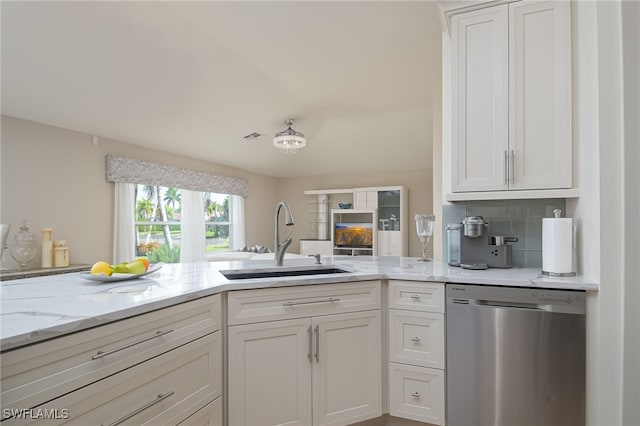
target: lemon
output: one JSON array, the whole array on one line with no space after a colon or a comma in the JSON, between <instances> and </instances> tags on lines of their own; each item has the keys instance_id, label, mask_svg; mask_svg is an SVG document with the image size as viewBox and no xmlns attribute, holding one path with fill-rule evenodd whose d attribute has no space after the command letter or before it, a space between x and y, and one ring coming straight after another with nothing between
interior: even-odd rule
<instances>
[{"instance_id":1,"label":"lemon","mask_svg":"<svg viewBox=\"0 0 640 426\"><path fill-rule=\"evenodd\" d=\"M111 276L113 272L113 267L108 263L103 261L99 261L95 263L94 264L91 269L91 274L102 275Z\"/></svg>"}]
</instances>

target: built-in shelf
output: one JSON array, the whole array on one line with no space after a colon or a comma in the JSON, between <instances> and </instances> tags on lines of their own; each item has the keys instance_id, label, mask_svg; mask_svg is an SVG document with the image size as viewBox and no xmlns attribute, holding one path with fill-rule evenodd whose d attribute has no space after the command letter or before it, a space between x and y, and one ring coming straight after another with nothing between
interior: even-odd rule
<instances>
[{"instance_id":1,"label":"built-in shelf","mask_svg":"<svg viewBox=\"0 0 640 426\"><path fill-rule=\"evenodd\" d=\"M38 268L23 270L12 270L0 272L0 281L19 279L42 276L46 276L59 274L79 272L89 271L92 265L79 264L77 265L72 265L65 267Z\"/></svg>"},{"instance_id":2,"label":"built-in shelf","mask_svg":"<svg viewBox=\"0 0 640 426\"><path fill-rule=\"evenodd\" d=\"M349 194L353 195L355 189L351 188L346 188L348 189L332 189L310 190L305 190L304 193L306 195L322 195L343 194Z\"/></svg>"}]
</instances>

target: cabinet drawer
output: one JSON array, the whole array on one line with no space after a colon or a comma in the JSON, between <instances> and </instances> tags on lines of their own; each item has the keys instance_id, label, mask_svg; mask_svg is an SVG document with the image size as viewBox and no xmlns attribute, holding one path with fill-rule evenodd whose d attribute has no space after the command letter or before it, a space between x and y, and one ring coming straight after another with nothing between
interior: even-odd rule
<instances>
[{"instance_id":1,"label":"cabinet drawer","mask_svg":"<svg viewBox=\"0 0 640 426\"><path fill-rule=\"evenodd\" d=\"M218 397L218 398L183 421L178 424L181 426L223 426L222 407L222 397Z\"/></svg>"},{"instance_id":2,"label":"cabinet drawer","mask_svg":"<svg viewBox=\"0 0 640 426\"><path fill-rule=\"evenodd\" d=\"M390 415L399 417L439 425L444 425L445 407L445 373L441 370L393 363L389 363L390 369L389 373L390 387Z\"/></svg>"},{"instance_id":3,"label":"cabinet drawer","mask_svg":"<svg viewBox=\"0 0 640 426\"><path fill-rule=\"evenodd\" d=\"M91 383L220 329L221 318L220 295L215 295L108 324L22 348L3 352L1 369L2 383L2 408L30 408Z\"/></svg>"},{"instance_id":4,"label":"cabinet drawer","mask_svg":"<svg viewBox=\"0 0 640 426\"><path fill-rule=\"evenodd\" d=\"M325 284L236 291L228 292L228 312L230 325L276 320L299 318L320 315L380 309L380 281L367 281L363 282L332 284Z\"/></svg>"},{"instance_id":5,"label":"cabinet drawer","mask_svg":"<svg viewBox=\"0 0 640 426\"><path fill-rule=\"evenodd\" d=\"M437 313L408 311L391 309L389 313L389 351L390 361L426 367L445 369L444 351L445 344L444 333L444 314Z\"/></svg>"},{"instance_id":6,"label":"cabinet drawer","mask_svg":"<svg viewBox=\"0 0 640 426\"><path fill-rule=\"evenodd\" d=\"M65 422L70 425L158 425L171 424L175 425L220 396L222 383L221 331L218 331L116 374L34 408L33 413L40 410L58 413L68 412L68 419L59 419L45 423L53 425ZM42 419L28 419L24 420L8 420L6 425L23 424L38 424Z\"/></svg>"},{"instance_id":7,"label":"cabinet drawer","mask_svg":"<svg viewBox=\"0 0 640 426\"><path fill-rule=\"evenodd\" d=\"M418 282L413 282L390 280L389 285L389 308L413 310L415 311L434 312L444 313L444 291L445 287L443 283Z\"/></svg>"}]
</instances>

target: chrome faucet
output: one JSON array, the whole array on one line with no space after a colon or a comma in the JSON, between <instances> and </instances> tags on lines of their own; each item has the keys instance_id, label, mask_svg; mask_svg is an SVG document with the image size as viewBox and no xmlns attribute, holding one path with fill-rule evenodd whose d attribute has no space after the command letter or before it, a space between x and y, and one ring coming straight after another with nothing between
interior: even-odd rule
<instances>
[{"instance_id":1,"label":"chrome faucet","mask_svg":"<svg viewBox=\"0 0 640 426\"><path fill-rule=\"evenodd\" d=\"M281 243L279 240L279 217L280 209L284 207L286 216L285 225L289 227L294 225L292 214L290 209L288 205L285 201L278 202L275 212L275 266L282 266L284 257L286 250L292 241L292 231L290 228L286 239Z\"/></svg>"}]
</instances>

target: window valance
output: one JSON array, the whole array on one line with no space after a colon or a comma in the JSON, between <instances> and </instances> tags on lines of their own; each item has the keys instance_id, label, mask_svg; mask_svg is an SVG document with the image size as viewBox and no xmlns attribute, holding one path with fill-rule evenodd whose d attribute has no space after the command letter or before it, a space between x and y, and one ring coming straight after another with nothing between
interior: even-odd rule
<instances>
[{"instance_id":1,"label":"window valance","mask_svg":"<svg viewBox=\"0 0 640 426\"><path fill-rule=\"evenodd\" d=\"M163 164L114 155L106 155L106 180L109 182L143 184L178 188L196 191L238 195L244 197L248 197L248 183L245 179L229 177L200 171L196 171Z\"/></svg>"}]
</instances>

